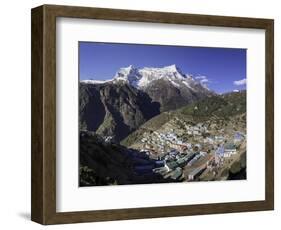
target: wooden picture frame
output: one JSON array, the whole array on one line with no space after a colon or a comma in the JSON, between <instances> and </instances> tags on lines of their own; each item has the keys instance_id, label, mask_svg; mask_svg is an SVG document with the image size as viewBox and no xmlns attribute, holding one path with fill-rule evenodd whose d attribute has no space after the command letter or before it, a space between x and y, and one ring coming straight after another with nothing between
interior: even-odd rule
<instances>
[{"instance_id":1,"label":"wooden picture frame","mask_svg":"<svg viewBox=\"0 0 281 230\"><path fill-rule=\"evenodd\" d=\"M273 72L274 66L274 21L270 19L263 19L217 16L137 11L96 8L52 5L45 5L32 9L32 122L32 193L31 220L43 224L57 224L83 222L134 219L209 214L239 212L269 210L274 210L274 76ZM62 212L56 212L56 21L56 17L66 17L91 19L114 20L137 22L162 23L196 25L226 27L249 28L264 29L266 36L265 52L266 68L266 133L265 188L265 201L257 201L191 205L156 207L121 209L94 211Z\"/></svg>"}]
</instances>

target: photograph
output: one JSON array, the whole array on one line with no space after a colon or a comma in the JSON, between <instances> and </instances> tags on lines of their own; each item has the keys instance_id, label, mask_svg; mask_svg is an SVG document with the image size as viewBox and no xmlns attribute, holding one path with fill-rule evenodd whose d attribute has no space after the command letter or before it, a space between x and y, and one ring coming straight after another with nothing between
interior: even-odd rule
<instances>
[{"instance_id":1,"label":"photograph","mask_svg":"<svg viewBox=\"0 0 281 230\"><path fill-rule=\"evenodd\" d=\"M246 179L246 59L247 50L234 48L200 47L156 45L89 42L79 41L79 186L123 185L180 182L240 180Z\"/></svg>"},{"instance_id":2,"label":"photograph","mask_svg":"<svg viewBox=\"0 0 281 230\"><path fill-rule=\"evenodd\" d=\"M30 219L34 222L44 225L164 218L185 216L226 214L261 211L271 211L275 209L274 142L275 137L274 120L274 33L276 20L272 17L253 15L247 13L230 15L227 11L194 13L188 8L168 11L150 7L156 11L146 11L145 7L132 10L119 6L115 8L95 6L54 5L44 4L31 9L31 27L31 98L31 120L31 159L30 188L31 192Z\"/></svg>"}]
</instances>

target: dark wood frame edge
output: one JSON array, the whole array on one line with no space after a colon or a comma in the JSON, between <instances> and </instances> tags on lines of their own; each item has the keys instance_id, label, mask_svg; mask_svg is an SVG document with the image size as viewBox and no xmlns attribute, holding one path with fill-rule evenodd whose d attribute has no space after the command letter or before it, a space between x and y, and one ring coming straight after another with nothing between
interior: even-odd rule
<instances>
[{"instance_id":1,"label":"dark wood frame edge","mask_svg":"<svg viewBox=\"0 0 281 230\"><path fill-rule=\"evenodd\" d=\"M32 99L32 141L31 172L32 176L31 195L31 220L43 224L55 224L98 221L121 220L130 219L149 218L194 215L269 210L274 210L274 86L274 21L270 19L263 19L217 16L172 13L137 11L97 8L51 5L44 5L32 9L32 42ZM265 192L267 198L263 201L257 201L225 203L192 205L161 207L138 208L113 210L70 212L56 213L56 206L56 21L56 17L66 17L128 21L139 22L165 23L232 27L265 29L266 33L266 163L266 185Z\"/></svg>"}]
</instances>

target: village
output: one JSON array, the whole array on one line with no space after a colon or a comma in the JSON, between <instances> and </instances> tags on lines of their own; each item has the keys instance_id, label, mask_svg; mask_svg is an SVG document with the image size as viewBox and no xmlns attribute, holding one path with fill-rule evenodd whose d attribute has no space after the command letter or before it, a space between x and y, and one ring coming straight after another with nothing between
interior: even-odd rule
<instances>
[{"instance_id":1,"label":"village","mask_svg":"<svg viewBox=\"0 0 281 230\"><path fill-rule=\"evenodd\" d=\"M159 174L166 179L170 179L178 181L197 181L225 179L221 175L223 170L230 167L234 162L240 160L240 155L246 151L246 135L242 128L238 130L228 126L233 125L231 122L226 126L218 122L209 121L196 123L190 122L186 122L176 118L168 123L161 129L156 131L148 130L144 133L140 141L135 144L133 148L138 149L141 153L146 155L150 159L154 160L154 166L148 165L136 165L136 170L142 173L147 173L151 172Z\"/></svg>"}]
</instances>

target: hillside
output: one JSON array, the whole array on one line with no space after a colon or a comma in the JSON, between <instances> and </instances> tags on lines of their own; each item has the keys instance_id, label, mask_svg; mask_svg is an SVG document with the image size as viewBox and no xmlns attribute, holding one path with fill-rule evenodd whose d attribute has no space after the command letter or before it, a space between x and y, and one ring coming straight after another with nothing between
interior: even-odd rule
<instances>
[{"instance_id":1,"label":"hillside","mask_svg":"<svg viewBox=\"0 0 281 230\"><path fill-rule=\"evenodd\" d=\"M203 117L216 116L222 118L226 118L226 119L231 116L247 112L246 111L246 91L242 91L240 92L236 92L224 94L206 98L197 102L196 102L189 106L187 106L179 110L178 112L182 113L185 115L191 115L196 118L203 119Z\"/></svg>"},{"instance_id":2,"label":"hillside","mask_svg":"<svg viewBox=\"0 0 281 230\"><path fill-rule=\"evenodd\" d=\"M246 119L245 115L246 109L246 90L238 93L231 93L215 96L205 98L189 105L176 110L161 113L161 114L151 119L145 123L123 140L120 143L126 146L132 146L135 142L140 140L145 132L152 132L159 129L163 126L163 127L175 120L179 121L178 123L188 122L193 123L205 121L222 122L226 122L232 118L240 120L246 124Z\"/></svg>"}]
</instances>

